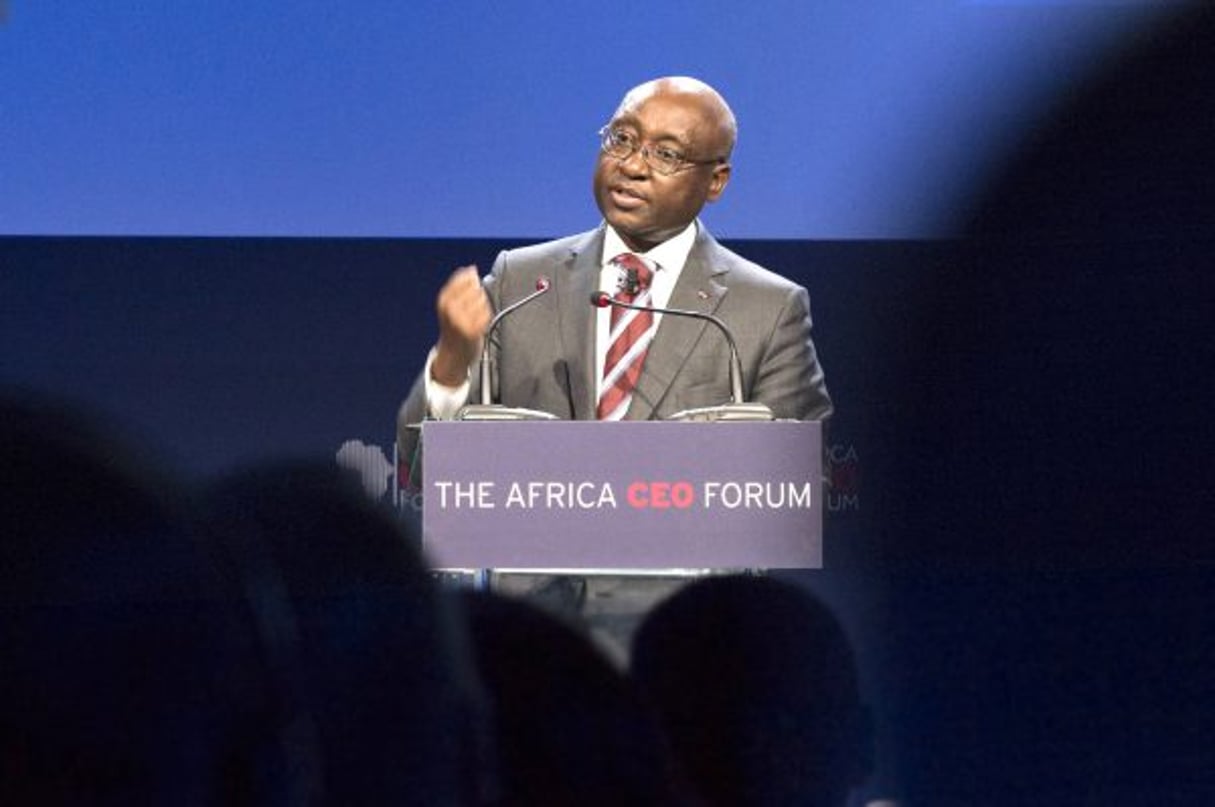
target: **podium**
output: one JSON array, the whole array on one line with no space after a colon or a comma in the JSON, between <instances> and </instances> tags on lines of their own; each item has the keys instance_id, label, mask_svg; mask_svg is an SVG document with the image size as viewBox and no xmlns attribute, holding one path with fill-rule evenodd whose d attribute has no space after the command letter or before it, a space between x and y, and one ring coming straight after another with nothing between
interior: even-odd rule
<instances>
[{"instance_id":1,"label":"podium","mask_svg":"<svg viewBox=\"0 0 1215 807\"><path fill-rule=\"evenodd\" d=\"M432 565L441 570L667 573L683 570L821 568L824 495L820 423L795 421L748 422L590 421L426 421L423 426L425 465L422 489L424 549Z\"/></svg>"}]
</instances>

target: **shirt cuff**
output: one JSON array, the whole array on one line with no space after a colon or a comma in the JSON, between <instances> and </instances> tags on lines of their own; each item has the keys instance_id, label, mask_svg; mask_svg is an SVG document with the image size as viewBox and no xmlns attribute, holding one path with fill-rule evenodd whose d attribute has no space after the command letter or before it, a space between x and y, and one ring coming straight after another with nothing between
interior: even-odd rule
<instances>
[{"instance_id":1,"label":"shirt cuff","mask_svg":"<svg viewBox=\"0 0 1215 807\"><path fill-rule=\"evenodd\" d=\"M431 371L432 364L437 354L437 348L432 346L426 361L423 373L427 406L428 412L432 418L443 420L451 420L468 401L470 390L470 383L468 379L458 386L450 387L439 383L432 378Z\"/></svg>"}]
</instances>

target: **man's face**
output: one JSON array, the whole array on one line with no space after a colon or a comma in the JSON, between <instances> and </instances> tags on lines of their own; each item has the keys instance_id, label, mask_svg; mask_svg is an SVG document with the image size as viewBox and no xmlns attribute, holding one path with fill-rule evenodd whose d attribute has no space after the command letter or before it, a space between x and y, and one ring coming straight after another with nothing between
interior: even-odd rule
<instances>
[{"instance_id":1,"label":"man's face","mask_svg":"<svg viewBox=\"0 0 1215 807\"><path fill-rule=\"evenodd\" d=\"M695 219L706 202L717 201L726 186L730 172L729 164L689 165L673 175L662 175L647 165L638 149L622 160L600 151L593 182L596 202L604 218L633 250L643 252L677 234ZM667 89L660 85L649 93L628 99L609 124L612 128L630 131L646 146L672 148L691 160L708 160L726 156L729 147L720 116L713 104L704 95Z\"/></svg>"}]
</instances>

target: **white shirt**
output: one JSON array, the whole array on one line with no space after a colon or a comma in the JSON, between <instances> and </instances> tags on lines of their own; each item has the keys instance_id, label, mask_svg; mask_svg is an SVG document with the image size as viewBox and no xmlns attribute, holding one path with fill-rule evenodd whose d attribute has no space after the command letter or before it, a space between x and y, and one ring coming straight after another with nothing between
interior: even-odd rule
<instances>
[{"instance_id":1,"label":"white shirt","mask_svg":"<svg viewBox=\"0 0 1215 807\"><path fill-rule=\"evenodd\" d=\"M650 292L652 307L666 307L698 233L698 223L694 220L682 232L644 253L633 253L645 258L653 269ZM450 420L469 399L470 383L467 379L459 387L448 387L435 382L431 376L431 366L438 348L431 348L424 370L427 405L432 417ZM606 225L603 252L600 257L599 290L614 295L618 288L620 269L611 261L622 253L632 252L610 225ZM595 357L595 392L598 399L608 345L611 307L597 309ZM655 314L655 327L661 322L661 314Z\"/></svg>"}]
</instances>

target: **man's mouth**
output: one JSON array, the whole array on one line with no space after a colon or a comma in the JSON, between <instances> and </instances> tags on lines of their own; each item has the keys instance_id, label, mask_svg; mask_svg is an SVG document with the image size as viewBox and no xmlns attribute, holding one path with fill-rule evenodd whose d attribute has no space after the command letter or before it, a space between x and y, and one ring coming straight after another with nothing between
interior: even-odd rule
<instances>
[{"instance_id":1,"label":"man's mouth","mask_svg":"<svg viewBox=\"0 0 1215 807\"><path fill-rule=\"evenodd\" d=\"M638 207L644 204L647 200L641 193L629 187L625 186L615 185L610 188L610 194L615 205L622 208L631 209Z\"/></svg>"}]
</instances>

